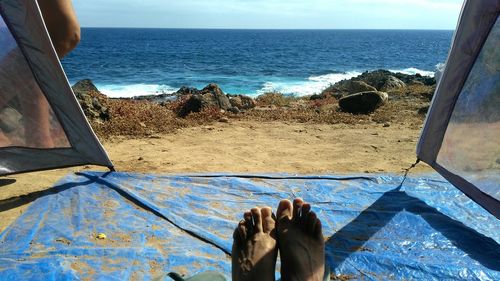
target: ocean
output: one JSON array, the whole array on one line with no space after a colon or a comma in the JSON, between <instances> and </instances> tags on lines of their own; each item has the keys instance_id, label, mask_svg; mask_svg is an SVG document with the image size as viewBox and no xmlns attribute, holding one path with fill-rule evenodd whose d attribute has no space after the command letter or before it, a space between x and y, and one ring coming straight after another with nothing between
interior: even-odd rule
<instances>
[{"instance_id":1,"label":"ocean","mask_svg":"<svg viewBox=\"0 0 500 281\"><path fill-rule=\"evenodd\" d=\"M405 30L230 30L184 29L83 28L81 44L61 62L71 83L84 79L91 79L102 92L111 97L127 97L152 94L171 93L183 86L202 88L209 83L217 83L225 93L255 95L271 91L302 96L318 93L328 86L343 79L354 77L365 71L383 69L411 74L433 75L437 65L445 62L451 43L453 31Z\"/></svg>"}]
</instances>

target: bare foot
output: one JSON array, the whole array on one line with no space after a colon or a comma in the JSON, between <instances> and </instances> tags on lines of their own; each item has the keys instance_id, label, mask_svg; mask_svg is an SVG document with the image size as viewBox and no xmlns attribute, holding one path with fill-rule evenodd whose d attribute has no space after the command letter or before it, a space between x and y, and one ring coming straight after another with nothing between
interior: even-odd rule
<instances>
[{"instance_id":1,"label":"bare foot","mask_svg":"<svg viewBox=\"0 0 500 281\"><path fill-rule=\"evenodd\" d=\"M266 207L261 209L254 207L251 211L244 214L244 219L240 222L233 235L234 240L232 251L232 281L275 281L275 267L277 255L277 251L275 235L275 219L271 208Z\"/></svg>"},{"instance_id":2,"label":"bare foot","mask_svg":"<svg viewBox=\"0 0 500 281\"><path fill-rule=\"evenodd\" d=\"M281 262L281 276L283 281L322 281L324 276L325 266L325 247L321 223L317 218L315 213L311 211L311 206L300 199L295 199L293 204L288 200L282 200L279 205L277 212L277 235L279 242L279 246Z\"/></svg>"}]
</instances>

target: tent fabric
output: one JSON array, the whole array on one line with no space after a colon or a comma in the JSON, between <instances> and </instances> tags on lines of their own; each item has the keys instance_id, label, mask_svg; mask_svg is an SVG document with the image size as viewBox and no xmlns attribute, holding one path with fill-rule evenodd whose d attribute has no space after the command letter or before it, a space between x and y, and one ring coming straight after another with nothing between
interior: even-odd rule
<instances>
[{"instance_id":1,"label":"tent fabric","mask_svg":"<svg viewBox=\"0 0 500 281\"><path fill-rule=\"evenodd\" d=\"M113 167L112 164L88 123L74 95L53 47L43 21L36 1L24 0L1 0L0 5L0 175L62 167L91 164Z\"/></svg>"},{"instance_id":2,"label":"tent fabric","mask_svg":"<svg viewBox=\"0 0 500 281\"><path fill-rule=\"evenodd\" d=\"M322 221L326 243L326 260L333 277L342 280L500 280L500 226L496 218L436 174L425 174L418 177L409 177L401 187L402 177L389 175L314 176L266 175L166 175L86 172L65 177L52 189L36 194L34 201L21 217L0 234L0 280L171 280L164 276L172 271L190 276L207 271L218 271L229 279L231 270L230 257L233 231L244 211L256 206L271 206L275 209L280 199L300 197L309 202ZM102 232L107 238L100 240L95 237Z\"/></svg>"},{"instance_id":3,"label":"tent fabric","mask_svg":"<svg viewBox=\"0 0 500 281\"><path fill-rule=\"evenodd\" d=\"M417 149L418 158L429 164L458 188L498 218L500 218L500 53L498 47L500 43L500 22L498 18L500 11L500 0L476 0L465 1L444 72L436 90Z\"/></svg>"}]
</instances>

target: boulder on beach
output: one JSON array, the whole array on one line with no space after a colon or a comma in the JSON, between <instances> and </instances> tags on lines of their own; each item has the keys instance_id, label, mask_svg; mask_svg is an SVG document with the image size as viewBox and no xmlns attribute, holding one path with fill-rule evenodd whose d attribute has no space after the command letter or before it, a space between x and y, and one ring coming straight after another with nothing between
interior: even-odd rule
<instances>
[{"instance_id":1,"label":"boulder on beach","mask_svg":"<svg viewBox=\"0 0 500 281\"><path fill-rule=\"evenodd\" d=\"M174 95L177 96L190 95L194 94L198 94L199 92L199 90L193 87L182 86Z\"/></svg>"},{"instance_id":2,"label":"boulder on beach","mask_svg":"<svg viewBox=\"0 0 500 281\"><path fill-rule=\"evenodd\" d=\"M217 84L213 83L211 83L201 90L199 93L203 98L204 103L202 107L216 107L221 109L226 110L231 107L231 104L228 97L227 97Z\"/></svg>"},{"instance_id":3,"label":"boulder on beach","mask_svg":"<svg viewBox=\"0 0 500 281\"><path fill-rule=\"evenodd\" d=\"M108 121L111 117L111 113L107 104L108 97L101 93L93 83L88 78L83 80L79 81L74 85L72 87L73 91L85 114L87 118L92 120L103 121Z\"/></svg>"},{"instance_id":4,"label":"boulder on beach","mask_svg":"<svg viewBox=\"0 0 500 281\"><path fill-rule=\"evenodd\" d=\"M399 90L406 87L406 84L401 80L391 75L389 76L388 76L386 81L382 87L381 90L385 92L395 90Z\"/></svg>"},{"instance_id":5,"label":"boulder on beach","mask_svg":"<svg viewBox=\"0 0 500 281\"><path fill-rule=\"evenodd\" d=\"M377 89L363 81L362 81L352 79L348 80L344 80L337 83L329 87L323 91L320 95L316 95L310 99L324 99L330 96L339 99L346 95L355 94L355 93L371 91L377 91Z\"/></svg>"},{"instance_id":6,"label":"boulder on beach","mask_svg":"<svg viewBox=\"0 0 500 281\"><path fill-rule=\"evenodd\" d=\"M179 116L183 117L193 112L199 112L206 108L215 108L223 110L227 110L232 107L228 97L226 96L217 84L212 83L206 86L206 87L199 91L196 90L194 94L187 94L183 96L188 98L186 100L181 107L178 113Z\"/></svg>"},{"instance_id":7,"label":"boulder on beach","mask_svg":"<svg viewBox=\"0 0 500 281\"><path fill-rule=\"evenodd\" d=\"M348 94L353 94L363 92L374 91L378 90L375 87L371 86L365 82L364 81L352 80L345 80L345 82L343 83L339 83L337 86L340 92L344 92Z\"/></svg>"},{"instance_id":8,"label":"boulder on beach","mask_svg":"<svg viewBox=\"0 0 500 281\"><path fill-rule=\"evenodd\" d=\"M379 107L384 104L388 101L388 94L384 92L374 91L368 91L349 95L344 97L339 100L339 106L342 111L355 114L367 114L375 111Z\"/></svg>"},{"instance_id":9,"label":"boulder on beach","mask_svg":"<svg viewBox=\"0 0 500 281\"><path fill-rule=\"evenodd\" d=\"M238 95L236 96L231 96L229 99L232 106L237 108L240 110L246 110L251 109L256 107L256 101L252 98L248 96L242 95Z\"/></svg>"}]
</instances>

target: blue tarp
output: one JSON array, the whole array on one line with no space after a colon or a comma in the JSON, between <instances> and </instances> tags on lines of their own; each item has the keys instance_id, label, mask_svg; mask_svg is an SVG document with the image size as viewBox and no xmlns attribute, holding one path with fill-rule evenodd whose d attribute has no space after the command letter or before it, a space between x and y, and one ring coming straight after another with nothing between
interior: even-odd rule
<instances>
[{"instance_id":1,"label":"blue tarp","mask_svg":"<svg viewBox=\"0 0 500 281\"><path fill-rule=\"evenodd\" d=\"M209 270L217 270L230 278L230 255L233 229L241 218L242 212L252 207L269 205L275 208L281 199L300 197L311 203L323 223L327 244L326 257L333 275L362 280L397 280L406 279L439 280L461 279L474 280L500 280L500 222L440 177L432 174L407 179L403 186L399 186L403 178L389 175L341 177L317 176L219 175L166 176L142 174L86 172L65 177L54 188L40 194L24 214L0 235L0 280L152 280L172 271L190 275ZM107 238L101 241L95 237L102 232Z\"/></svg>"}]
</instances>

